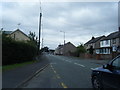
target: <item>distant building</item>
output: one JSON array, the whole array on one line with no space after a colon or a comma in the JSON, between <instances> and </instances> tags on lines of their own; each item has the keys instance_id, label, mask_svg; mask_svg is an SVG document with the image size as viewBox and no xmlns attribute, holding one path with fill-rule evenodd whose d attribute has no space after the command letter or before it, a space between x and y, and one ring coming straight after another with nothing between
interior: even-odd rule
<instances>
[{"instance_id":1,"label":"distant building","mask_svg":"<svg viewBox=\"0 0 120 90\"><path fill-rule=\"evenodd\" d=\"M54 54L55 50L50 49L49 52L49 54Z\"/></svg>"},{"instance_id":2,"label":"distant building","mask_svg":"<svg viewBox=\"0 0 120 90\"><path fill-rule=\"evenodd\" d=\"M10 37L15 40L18 41L30 41L30 39L26 34L21 31L21 30L18 29L14 31L3 31L4 34L6 34L6 37Z\"/></svg>"},{"instance_id":3,"label":"distant building","mask_svg":"<svg viewBox=\"0 0 120 90\"><path fill-rule=\"evenodd\" d=\"M73 52L74 53L77 49L76 46L75 46L70 42L69 42L64 45L58 45L58 47L56 48L54 53L58 55L62 55L71 56Z\"/></svg>"}]
</instances>

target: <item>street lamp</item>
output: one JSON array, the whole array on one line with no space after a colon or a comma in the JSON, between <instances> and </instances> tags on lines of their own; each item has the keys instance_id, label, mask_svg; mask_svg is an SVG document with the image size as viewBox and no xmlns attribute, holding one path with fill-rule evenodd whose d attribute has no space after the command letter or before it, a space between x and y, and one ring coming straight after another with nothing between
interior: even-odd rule
<instances>
[{"instance_id":1,"label":"street lamp","mask_svg":"<svg viewBox=\"0 0 120 90\"><path fill-rule=\"evenodd\" d=\"M64 46L65 44L65 32L63 31L59 31L64 33Z\"/></svg>"},{"instance_id":2,"label":"street lamp","mask_svg":"<svg viewBox=\"0 0 120 90\"><path fill-rule=\"evenodd\" d=\"M62 32L63 32L64 36L64 40L63 51L63 56L65 53L65 32L63 31L59 31Z\"/></svg>"}]
</instances>

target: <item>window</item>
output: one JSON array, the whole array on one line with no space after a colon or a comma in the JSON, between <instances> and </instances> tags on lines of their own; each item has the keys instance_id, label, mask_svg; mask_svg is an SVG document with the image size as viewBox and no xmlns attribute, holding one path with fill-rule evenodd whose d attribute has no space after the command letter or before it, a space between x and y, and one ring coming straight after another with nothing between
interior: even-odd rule
<instances>
[{"instance_id":1,"label":"window","mask_svg":"<svg viewBox=\"0 0 120 90\"><path fill-rule=\"evenodd\" d=\"M110 49L108 49L108 54L110 54Z\"/></svg>"},{"instance_id":2,"label":"window","mask_svg":"<svg viewBox=\"0 0 120 90\"><path fill-rule=\"evenodd\" d=\"M103 45L103 41L100 41L100 47L104 46Z\"/></svg>"},{"instance_id":3,"label":"window","mask_svg":"<svg viewBox=\"0 0 120 90\"><path fill-rule=\"evenodd\" d=\"M112 63L112 66L116 69L120 69L120 57L116 58Z\"/></svg>"},{"instance_id":4,"label":"window","mask_svg":"<svg viewBox=\"0 0 120 90\"><path fill-rule=\"evenodd\" d=\"M108 42L110 41L106 40L106 45L110 43Z\"/></svg>"},{"instance_id":5,"label":"window","mask_svg":"<svg viewBox=\"0 0 120 90\"><path fill-rule=\"evenodd\" d=\"M101 42L102 46L104 45L103 41Z\"/></svg>"},{"instance_id":6,"label":"window","mask_svg":"<svg viewBox=\"0 0 120 90\"><path fill-rule=\"evenodd\" d=\"M100 53L98 48L97 50L96 48L96 54L99 54Z\"/></svg>"},{"instance_id":7,"label":"window","mask_svg":"<svg viewBox=\"0 0 120 90\"><path fill-rule=\"evenodd\" d=\"M115 44L116 44L116 39L112 39L112 43Z\"/></svg>"}]
</instances>

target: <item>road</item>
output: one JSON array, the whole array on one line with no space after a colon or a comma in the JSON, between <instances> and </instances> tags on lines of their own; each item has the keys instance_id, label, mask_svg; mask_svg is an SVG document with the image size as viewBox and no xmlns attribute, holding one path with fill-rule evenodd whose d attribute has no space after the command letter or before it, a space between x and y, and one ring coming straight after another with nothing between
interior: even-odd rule
<instances>
[{"instance_id":1,"label":"road","mask_svg":"<svg viewBox=\"0 0 120 90\"><path fill-rule=\"evenodd\" d=\"M21 87L24 88L92 88L91 81L91 70L94 68L101 66L101 64L105 63L106 61L105 62L101 61L92 60L88 60L72 57L67 57L63 56L53 55L48 54L47 56L46 54L47 59L49 60L50 64L47 68L42 71L29 81Z\"/></svg>"}]
</instances>

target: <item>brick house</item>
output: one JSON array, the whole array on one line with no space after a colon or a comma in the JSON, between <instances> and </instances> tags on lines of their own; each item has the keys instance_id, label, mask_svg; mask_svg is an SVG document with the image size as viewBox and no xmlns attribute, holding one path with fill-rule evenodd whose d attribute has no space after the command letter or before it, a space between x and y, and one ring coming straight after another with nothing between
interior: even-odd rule
<instances>
[{"instance_id":1,"label":"brick house","mask_svg":"<svg viewBox=\"0 0 120 90\"><path fill-rule=\"evenodd\" d=\"M69 42L64 45L58 45L58 46L55 50L55 54L62 55L71 56L73 52L74 53L77 49L76 46L75 46L70 42Z\"/></svg>"},{"instance_id":2,"label":"brick house","mask_svg":"<svg viewBox=\"0 0 120 90\"><path fill-rule=\"evenodd\" d=\"M120 54L120 31L115 31L117 32L114 32L110 34L104 39L100 41L100 52L99 53L101 57L101 59L111 59L115 57L119 54Z\"/></svg>"},{"instance_id":3,"label":"brick house","mask_svg":"<svg viewBox=\"0 0 120 90\"><path fill-rule=\"evenodd\" d=\"M100 41L105 38L105 36L101 36L100 37L96 37L96 38L94 37L90 38L92 39L90 40L84 44L84 48L85 47L87 51L86 56L88 58L95 56L96 59L96 56L94 55L98 54L98 53L100 46ZM91 55L90 52L90 48L93 49L93 53Z\"/></svg>"}]
</instances>

